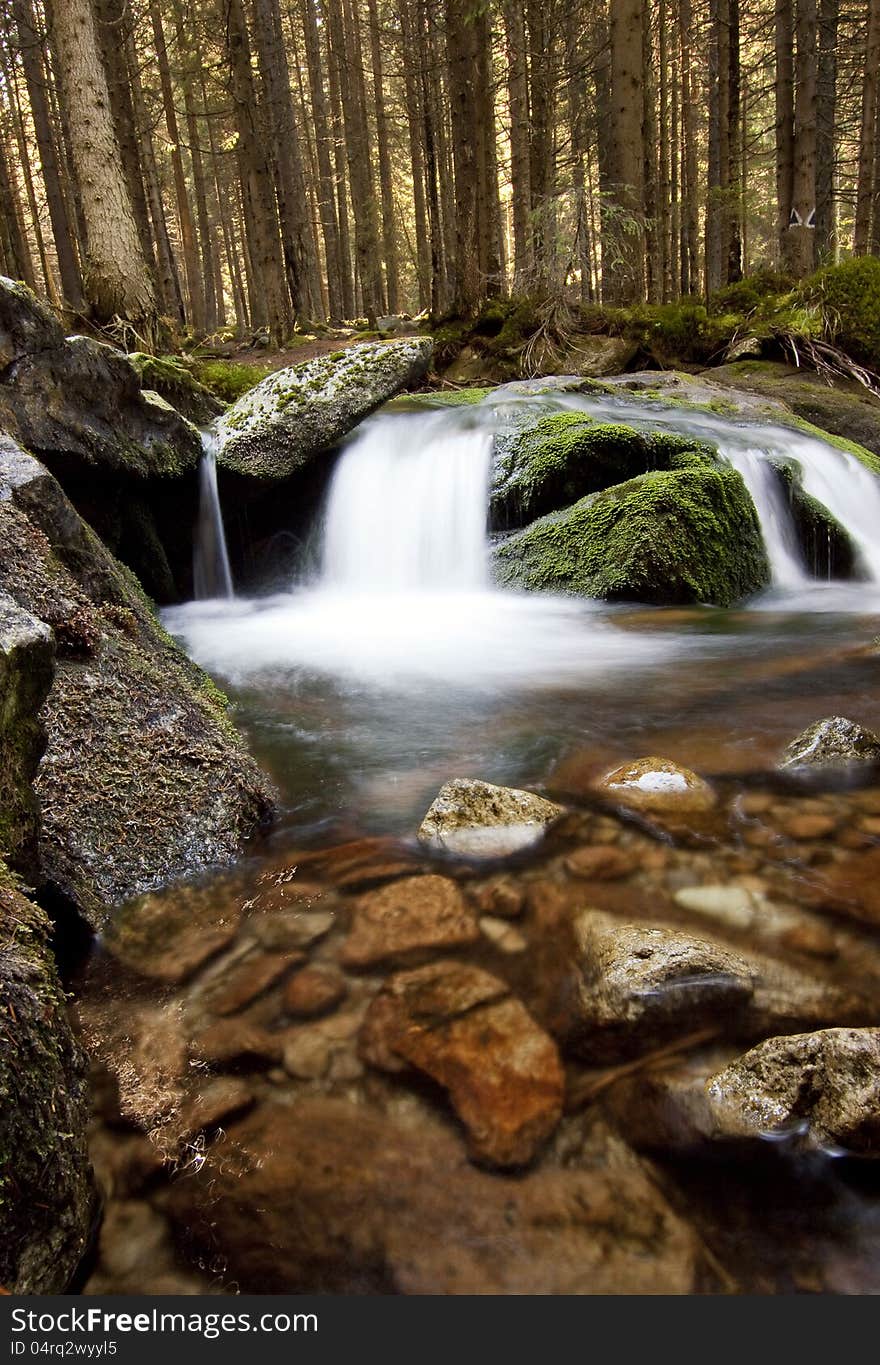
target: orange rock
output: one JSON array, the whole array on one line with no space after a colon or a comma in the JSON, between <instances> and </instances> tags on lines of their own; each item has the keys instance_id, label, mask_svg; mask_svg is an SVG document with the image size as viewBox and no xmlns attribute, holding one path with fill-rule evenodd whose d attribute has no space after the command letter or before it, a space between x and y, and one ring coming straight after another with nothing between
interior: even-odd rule
<instances>
[{"instance_id":1,"label":"orange rock","mask_svg":"<svg viewBox=\"0 0 880 1365\"><path fill-rule=\"evenodd\" d=\"M355 906L352 928L342 947L341 960L346 966L363 967L409 959L425 951L464 946L479 940L479 929L476 919L468 908L456 883L440 876L427 875L407 878L361 896Z\"/></svg>"}]
</instances>

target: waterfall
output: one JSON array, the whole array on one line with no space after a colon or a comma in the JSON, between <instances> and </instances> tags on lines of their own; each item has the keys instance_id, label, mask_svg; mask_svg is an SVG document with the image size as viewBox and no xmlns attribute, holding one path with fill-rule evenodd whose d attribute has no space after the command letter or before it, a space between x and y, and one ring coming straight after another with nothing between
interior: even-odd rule
<instances>
[{"instance_id":1,"label":"waterfall","mask_svg":"<svg viewBox=\"0 0 880 1365\"><path fill-rule=\"evenodd\" d=\"M849 535L855 547L859 566L866 580L880 583L880 480L853 455L825 441L793 429L766 423L736 422L706 413L612 397L595 399L578 395L564 400L562 406L583 411L602 420L626 423L647 430L670 430L692 435L715 445L721 457L741 474L755 505L769 559L774 586L785 589L801 588L816 582L803 561L788 500L775 466L792 461L799 467L803 489L823 505Z\"/></svg>"},{"instance_id":2,"label":"waterfall","mask_svg":"<svg viewBox=\"0 0 880 1365\"><path fill-rule=\"evenodd\" d=\"M444 413L384 416L371 421L347 447L334 474L328 501L324 532L323 585L340 590L409 592L487 588L486 520L493 437L485 427L464 427Z\"/></svg>"},{"instance_id":3,"label":"waterfall","mask_svg":"<svg viewBox=\"0 0 880 1365\"><path fill-rule=\"evenodd\" d=\"M218 438L212 431L204 430L202 434L203 455L199 467L199 507L194 546L193 565L195 597L200 600L234 597L233 586L218 491L216 460Z\"/></svg>"}]
</instances>

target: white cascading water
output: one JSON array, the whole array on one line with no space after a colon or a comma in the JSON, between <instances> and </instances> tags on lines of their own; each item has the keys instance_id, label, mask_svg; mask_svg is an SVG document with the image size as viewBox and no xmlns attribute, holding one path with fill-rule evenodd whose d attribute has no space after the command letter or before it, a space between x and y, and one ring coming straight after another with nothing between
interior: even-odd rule
<instances>
[{"instance_id":1,"label":"white cascading water","mask_svg":"<svg viewBox=\"0 0 880 1365\"><path fill-rule=\"evenodd\" d=\"M363 593L376 591L405 592L481 589L488 586L486 522L493 440L488 428L464 430L452 428L444 414L402 416L371 424L345 451L333 477L324 528L323 581L326 588Z\"/></svg>"},{"instance_id":2,"label":"white cascading water","mask_svg":"<svg viewBox=\"0 0 880 1365\"><path fill-rule=\"evenodd\" d=\"M214 432L205 429L201 434L203 451L199 469L199 506L193 555L194 595L199 600L234 597L233 584L218 489L216 461L218 439Z\"/></svg>"}]
</instances>

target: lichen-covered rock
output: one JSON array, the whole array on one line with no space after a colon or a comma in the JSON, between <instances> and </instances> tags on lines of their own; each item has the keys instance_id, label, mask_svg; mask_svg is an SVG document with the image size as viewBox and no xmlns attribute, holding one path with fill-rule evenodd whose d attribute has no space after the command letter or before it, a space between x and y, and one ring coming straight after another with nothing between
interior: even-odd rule
<instances>
[{"instance_id":1,"label":"lichen-covered rock","mask_svg":"<svg viewBox=\"0 0 880 1365\"><path fill-rule=\"evenodd\" d=\"M0 862L0 997L3 1023L0 1027L0 1285L14 1294L57 1294L65 1291L88 1245L95 1212L95 1193L85 1140L89 1110L86 1059L72 1032L49 943L51 925L44 912L20 894Z\"/></svg>"},{"instance_id":2,"label":"lichen-covered rock","mask_svg":"<svg viewBox=\"0 0 880 1365\"><path fill-rule=\"evenodd\" d=\"M551 514L510 537L493 552L493 571L500 586L580 595L611 600L631 600L662 604L712 603L724 607L763 588L770 582L769 566L755 510L740 475L730 468L695 467L649 473L586 497L560 513Z\"/></svg>"},{"instance_id":3,"label":"lichen-covered rock","mask_svg":"<svg viewBox=\"0 0 880 1365\"><path fill-rule=\"evenodd\" d=\"M150 395L155 394L174 408L190 422L200 427L206 426L224 411L224 404L207 389L181 360L171 356L155 356L139 352L129 354L128 361L134 367L142 389L150 401Z\"/></svg>"},{"instance_id":4,"label":"lichen-covered rock","mask_svg":"<svg viewBox=\"0 0 880 1365\"><path fill-rule=\"evenodd\" d=\"M843 766L855 763L880 763L880 737L847 718L837 716L825 718L816 722L791 741L784 752L780 766L785 768Z\"/></svg>"},{"instance_id":5,"label":"lichen-covered rock","mask_svg":"<svg viewBox=\"0 0 880 1365\"><path fill-rule=\"evenodd\" d=\"M427 953L462 947L479 940L480 935L477 920L466 904L457 884L449 879L432 875L405 878L360 896L355 905L351 929L342 947L341 960L345 966L363 968L386 962L412 961Z\"/></svg>"},{"instance_id":6,"label":"lichen-covered rock","mask_svg":"<svg viewBox=\"0 0 880 1365\"><path fill-rule=\"evenodd\" d=\"M399 1294L515 1294L694 1293L704 1266L697 1238L661 1195L649 1169L604 1124L580 1122L564 1167L547 1163L526 1174L483 1171L466 1161L458 1134L415 1100L401 1114L381 1113L362 1103L304 1095L294 1105L266 1103L228 1128L196 1174L173 1185L168 1209L179 1230L246 1292L323 1292Z\"/></svg>"},{"instance_id":7,"label":"lichen-covered rock","mask_svg":"<svg viewBox=\"0 0 880 1365\"><path fill-rule=\"evenodd\" d=\"M108 907L201 867L230 860L271 811L271 790L225 716L223 698L162 629L132 575L109 554L45 469L6 438L0 438L0 589L55 631L58 659L54 682L43 711L49 741L35 783L42 810L41 869L45 878L95 925L102 922Z\"/></svg>"},{"instance_id":8,"label":"lichen-covered rock","mask_svg":"<svg viewBox=\"0 0 880 1365\"><path fill-rule=\"evenodd\" d=\"M0 592L0 858L34 885L39 879L37 859L39 821L38 808L32 785L46 742L45 730L39 712L51 685L54 671L54 642L49 627Z\"/></svg>"},{"instance_id":9,"label":"lichen-covered rock","mask_svg":"<svg viewBox=\"0 0 880 1365\"><path fill-rule=\"evenodd\" d=\"M448 1091L453 1107L467 1129L470 1153L477 1159L499 1166L518 1166L530 1162L560 1122L565 1078L554 1041L538 1025L503 982L479 969L464 963L443 962L394 976L373 1003L363 1024L362 1055L380 1066L389 1053L430 1076Z\"/></svg>"},{"instance_id":10,"label":"lichen-covered rock","mask_svg":"<svg viewBox=\"0 0 880 1365\"><path fill-rule=\"evenodd\" d=\"M866 1156L880 1156L880 1028L832 1028L814 1033L769 1038L710 1078L705 1085L712 1117L719 1133L730 1137L755 1136L781 1131L796 1135L805 1146L840 1149Z\"/></svg>"},{"instance_id":11,"label":"lichen-covered rock","mask_svg":"<svg viewBox=\"0 0 880 1365\"><path fill-rule=\"evenodd\" d=\"M625 923L597 910L585 911L574 924L577 947L577 999L573 1007L572 1041L588 1057L600 1059L636 1052L676 1034L693 1031L711 1021L737 1019L752 996L755 981L749 962L741 955L717 943L682 931L640 923Z\"/></svg>"},{"instance_id":12,"label":"lichen-covered rock","mask_svg":"<svg viewBox=\"0 0 880 1365\"><path fill-rule=\"evenodd\" d=\"M422 821L417 835L422 842L462 855L501 856L540 841L549 825L563 813L563 808L531 792L498 786L473 779L454 779L444 784Z\"/></svg>"},{"instance_id":13,"label":"lichen-covered rock","mask_svg":"<svg viewBox=\"0 0 880 1365\"><path fill-rule=\"evenodd\" d=\"M419 379L427 370L433 348L429 338L412 337L388 343L365 343L273 373L235 403L217 423L220 466L263 480L283 479L307 465L312 458L337 444L357 423L384 402Z\"/></svg>"},{"instance_id":14,"label":"lichen-covered rock","mask_svg":"<svg viewBox=\"0 0 880 1365\"><path fill-rule=\"evenodd\" d=\"M705 814L713 810L717 803L717 796L708 783L692 771L664 758L647 757L619 766L596 782L596 791L616 803L636 810L653 813L670 813L684 816Z\"/></svg>"},{"instance_id":15,"label":"lichen-covered rock","mask_svg":"<svg viewBox=\"0 0 880 1365\"><path fill-rule=\"evenodd\" d=\"M514 422L496 438L490 506L490 525L496 529L517 529L550 512L570 506L584 496L617 485L649 471L713 466L713 448L693 438L671 433L640 432L626 425L595 421L581 412L546 413L537 420Z\"/></svg>"},{"instance_id":16,"label":"lichen-covered rock","mask_svg":"<svg viewBox=\"0 0 880 1365\"><path fill-rule=\"evenodd\" d=\"M60 324L47 307L22 286L0 278L0 428L48 462L61 478L97 470L138 477L175 476L194 469L201 452L198 433L174 408L151 401L142 392L137 373L123 352L84 336L66 338Z\"/></svg>"}]
</instances>

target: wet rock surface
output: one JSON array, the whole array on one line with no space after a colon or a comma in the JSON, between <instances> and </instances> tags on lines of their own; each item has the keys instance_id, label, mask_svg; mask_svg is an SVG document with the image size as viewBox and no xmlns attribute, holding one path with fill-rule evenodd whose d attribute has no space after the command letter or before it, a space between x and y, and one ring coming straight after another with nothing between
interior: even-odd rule
<instances>
[{"instance_id":1,"label":"wet rock surface","mask_svg":"<svg viewBox=\"0 0 880 1365\"><path fill-rule=\"evenodd\" d=\"M0 861L0 999L4 1008L0 1030L0 1285L15 1294L51 1294L65 1291L86 1251L97 1214L96 1196L87 1149L88 1100L86 1058L68 1020L65 998L49 945L50 923L45 913L18 891L4 864Z\"/></svg>"},{"instance_id":2,"label":"wet rock surface","mask_svg":"<svg viewBox=\"0 0 880 1365\"><path fill-rule=\"evenodd\" d=\"M41 621L19 607L13 599L0 592L0 857L32 884L39 882L38 856L39 811L32 785L46 742L45 729L39 717L39 711L51 686L54 674L54 642L49 628Z\"/></svg>"},{"instance_id":3,"label":"wet rock surface","mask_svg":"<svg viewBox=\"0 0 880 1365\"><path fill-rule=\"evenodd\" d=\"M433 349L430 338L412 337L388 343L366 343L271 374L230 408L216 425L220 444L218 462L222 467L257 479L270 480L286 478L338 443L355 425L384 402L422 377L427 369Z\"/></svg>"},{"instance_id":4,"label":"wet rock surface","mask_svg":"<svg viewBox=\"0 0 880 1365\"><path fill-rule=\"evenodd\" d=\"M621 766L606 774L596 785L597 791L607 795L609 799L639 811L685 815L704 814L712 810L716 803L716 796L707 782L691 771L663 758L648 757Z\"/></svg>"},{"instance_id":5,"label":"wet rock surface","mask_svg":"<svg viewBox=\"0 0 880 1365\"><path fill-rule=\"evenodd\" d=\"M470 779L454 779L443 786L427 812L419 828L418 838L425 843L457 854L496 857L514 852L540 840L548 826L563 813L563 808L531 792L508 788Z\"/></svg>"},{"instance_id":6,"label":"wet rock surface","mask_svg":"<svg viewBox=\"0 0 880 1365\"><path fill-rule=\"evenodd\" d=\"M501 1167L528 1164L555 1128L562 1114L563 1074L555 1043L537 1027L520 1001L512 998L505 985L485 972L465 964L443 963L394 976L374 1001L363 1025L362 1055L379 1063L390 1053L430 1076L449 1090L451 1103L467 1129L469 1151L477 1158Z\"/></svg>"},{"instance_id":7,"label":"wet rock surface","mask_svg":"<svg viewBox=\"0 0 880 1365\"><path fill-rule=\"evenodd\" d=\"M843 717L835 716L818 721L795 738L787 747L781 759L781 767L845 766L852 763L880 763L880 738L856 723Z\"/></svg>"},{"instance_id":8,"label":"wet rock surface","mask_svg":"<svg viewBox=\"0 0 880 1365\"><path fill-rule=\"evenodd\" d=\"M431 875L414 878L406 878L375 891L365 893L355 904L350 932L342 949L341 960L348 967L362 968L385 963L395 963L439 950L460 948L476 941L479 936L479 928L456 883L446 878Z\"/></svg>"},{"instance_id":9,"label":"wet rock surface","mask_svg":"<svg viewBox=\"0 0 880 1365\"><path fill-rule=\"evenodd\" d=\"M43 713L48 742L35 783L43 817L39 852L42 877L94 924L102 923L108 907L197 868L229 861L272 812L272 791L227 719L223 700L199 669L186 658L160 626L135 578L111 555L77 513L54 478L33 458L5 437L0 437L0 590L54 631L58 656L54 679Z\"/></svg>"},{"instance_id":10,"label":"wet rock surface","mask_svg":"<svg viewBox=\"0 0 880 1365\"><path fill-rule=\"evenodd\" d=\"M711 1116L719 1132L729 1137L758 1136L780 1133L796 1136L803 1145L875 1157L880 1155L880 1029L854 1029L836 1028L814 1033L768 1039L707 1080L706 1089Z\"/></svg>"}]
</instances>

